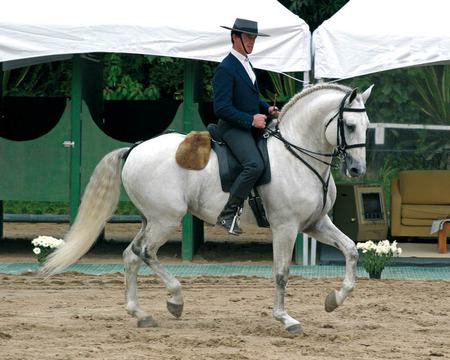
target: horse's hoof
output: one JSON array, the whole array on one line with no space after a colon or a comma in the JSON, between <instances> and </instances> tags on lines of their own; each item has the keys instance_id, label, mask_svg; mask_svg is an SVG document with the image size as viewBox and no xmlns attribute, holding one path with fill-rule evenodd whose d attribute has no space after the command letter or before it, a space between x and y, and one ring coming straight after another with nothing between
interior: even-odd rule
<instances>
[{"instance_id":1,"label":"horse's hoof","mask_svg":"<svg viewBox=\"0 0 450 360\"><path fill-rule=\"evenodd\" d=\"M327 295L325 302L325 308L326 312L331 312L335 310L338 306L338 304L336 298L336 291L333 291Z\"/></svg>"},{"instance_id":2,"label":"horse's hoof","mask_svg":"<svg viewBox=\"0 0 450 360\"><path fill-rule=\"evenodd\" d=\"M137 323L138 328L142 328L157 327L158 325L156 321L150 316L146 316L146 317L139 319Z\"/></svg>"},{"instance_id":3,"label":"horse's hoof","mask_svg":"<svg viewBox=\"0 0 450 360\"><path fill-rule=\"evenodd\" d=\"M286 328L286 330L290 333L295 334L299 334L303 332L303 330L300 324L295 324Z\"/></svg>"},{"instance_id":4,"label":"horse's hoof","mask_svg":"<svg viewBox=\"0 0 450 360\"><path fill-rule=\"evenodd\" d=\"M183 311L183 304L175 304L168 301L167 302L167 308L168 310L174 317L178 318L182 315Z\"/></svg>"}]
</instances>

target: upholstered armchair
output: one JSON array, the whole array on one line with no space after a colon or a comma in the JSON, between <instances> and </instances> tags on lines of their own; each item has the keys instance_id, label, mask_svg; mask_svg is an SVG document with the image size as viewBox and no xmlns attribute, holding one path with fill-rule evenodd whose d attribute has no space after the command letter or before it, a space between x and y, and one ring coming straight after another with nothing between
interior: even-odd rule
<instances>
[{"instance_id":1,"label":"upholstered armchair","mask_svg":"<svg viewBox=\"0 0 450 360\"><path fill-rule=\"evenodd\" d=\"M435 237L437 234L430 235L432 222L435 220L448 218L450 213L450 170L413 170L409 171L401 171L398 178L391 181L391 236L420 237Z\"/></svg>"}]
</instances>

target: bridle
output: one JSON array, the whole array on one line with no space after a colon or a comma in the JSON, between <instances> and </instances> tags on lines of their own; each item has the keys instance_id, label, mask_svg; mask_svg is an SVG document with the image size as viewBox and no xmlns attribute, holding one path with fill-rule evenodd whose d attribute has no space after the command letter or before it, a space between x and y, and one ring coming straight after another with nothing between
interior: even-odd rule
<instances>
[{"instance_id":1,"label":"bridle","mask_svg":"<svg viewBox=\"0 0 450 360\"><path fill-rule=\"evenodd\" d=\"M360 147L366 147L366 143L361 143L348 145L345 137L344 124L344 112L366 112L366 108L351 108L344 106L348 98L350 104L356 96L356 90L352 90L345 95L340 104L338 112L328 120L325 126L325 131L333 120L337 119L337 145L333 153L321 153L300 147L291 143L283 137L277 123L274 130L267 126L264 136L267 137L272 136L281 141L287 150L299 160L316 175L322 184L323 194L323 202L322 211L325 206L331 172L332 161L335 157L342 161L347 157L347 150ZM303 158L299 155L301 154L306 155L324 164L328 165L328 174L326 180L322 177L316 169ZM325 161L317 157L318 156L328 157L332 159L330 162Z\"/></svg>"},{"instance_id":2,"label":"bridle","mask_svg":"<svg viewBox=\"0 0 450 360\"><path fill-rule=\"evenodd\" d=\"M354 144L350 145L347 144L345 136L343 116L344 112L366 112L366 108L351 108L345 107L346 100L350 97L349 103L351 103L356 95L356 91L352 90L346 94L341 102L338 112L327 122L325 126L325 131L332 121L337 117L337 146L336 150L338 154L336 156L340 154L345 158L347 154L346 155L346 150L349 149L361 147L366 147L365 143Z\"/></svg>"}]
</instances>

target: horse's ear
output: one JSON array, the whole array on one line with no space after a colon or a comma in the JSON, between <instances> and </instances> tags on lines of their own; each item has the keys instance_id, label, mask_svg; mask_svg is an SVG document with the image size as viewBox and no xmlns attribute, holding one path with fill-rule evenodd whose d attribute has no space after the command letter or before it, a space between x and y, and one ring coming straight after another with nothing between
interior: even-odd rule
<instances>
[{"instance_id":1,"label":"horse's ear","mask_svg":"<svg viewBox=\"0 0 450 360\"><path fill-rule=\"evenodd\" d=\"M353 102L352 101L356 98L357 94L357 89L353 89L352 92L349 97L349 104Z\"/></svg>"},{"instance_id":2,"label":"horse's ear","mask_svg":"<svg viewBox=\"0 0 450 360\"><path fill-rule=\"evenodd\" d=\"M373 83L371 86L364 91L361 95L362 98L364 103L365 104L371 93L372 89L374 85Z\"/></svg>"}]
</instances>

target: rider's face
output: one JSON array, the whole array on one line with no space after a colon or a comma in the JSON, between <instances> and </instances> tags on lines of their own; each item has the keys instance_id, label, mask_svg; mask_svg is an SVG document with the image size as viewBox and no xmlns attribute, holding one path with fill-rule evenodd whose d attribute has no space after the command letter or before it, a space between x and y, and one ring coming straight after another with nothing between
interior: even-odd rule
<instances>
[{"instance_id":1,"label":"rider's face","mask_svg":"<svg viewBox=\"0 0 450 360\"><path fill-rule=\"evenodd\" d=\"M233 47L236 48L234 49L244 55L252 53L254 45L256 40L256 36L254 35L249 34L245 33L241 33L242 43L238 36L234 36L234 43ZM243 43L245 47L245 50L242 44Z\"/></svg>"}]
</instances>

